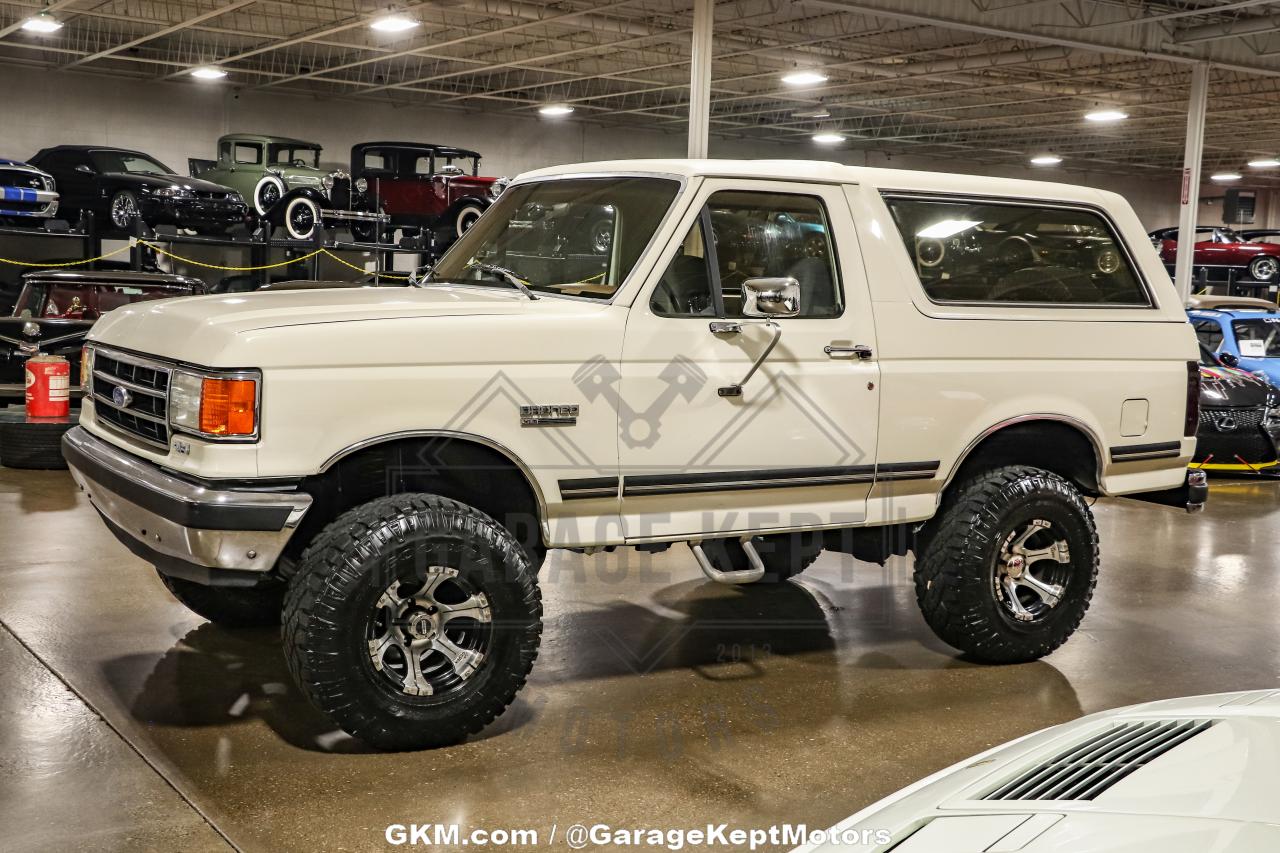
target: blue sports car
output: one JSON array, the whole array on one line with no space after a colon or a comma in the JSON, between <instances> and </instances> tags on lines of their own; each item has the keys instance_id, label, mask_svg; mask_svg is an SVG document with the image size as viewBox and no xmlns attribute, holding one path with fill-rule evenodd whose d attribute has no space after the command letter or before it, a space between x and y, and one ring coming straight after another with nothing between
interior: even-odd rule
<instances>
[{"instance_id":1,"label":"blue sports car","mask_svg":"<svg viewBox=\"0 0 1280 853\"><path fill-rule=\"evenodd\" d=\"M1280 308L1275 305L1251 307L1236 306L1215 309L1195 308L1188 310L1188 316L1201 343L1228 365L1248 371L1280 387Z\"/></svg>"},{"instance_id":2,"label":"blue sports car","mask_svg":"<svg viewBox=\"0 0 1280 853\"><path fill-rule=\"evenodd\" d=\"M48 174L24 162L0 158L0 222L7 224L38 224L54 217L58 210L59 195L55 190L55 180Z\"/></svg>"}]
</instances>

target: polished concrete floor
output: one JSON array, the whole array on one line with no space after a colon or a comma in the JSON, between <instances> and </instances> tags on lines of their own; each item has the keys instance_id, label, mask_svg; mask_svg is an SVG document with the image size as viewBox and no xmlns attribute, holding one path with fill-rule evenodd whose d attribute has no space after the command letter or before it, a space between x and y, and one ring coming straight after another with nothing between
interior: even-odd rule
<instances>
[{"instance_id":1,"label":"polished concrete floor","mask_svg":"<svg viewBox=\"0 0 1280 853\"><path fill-rule=\"evenodd\" d=\"M1104 501L1095 506L1104 550L1101 577L1092 611L1070 643L1043 662L1004 668L969 664L932 637L915 609L906 560L881 569L824 555L800 582L777 589L726 588L704 583L685 549L645 558L630 553L591 558L555 551L542 575L546 614L545 641L530 684L510 711L482 735L459 747L413 754L369 753L312 711L291 684L273 631L229 631L204 623L171 600L149 569L110 538L65 472L0 471L0 847L12 850L380 850L388 823L456 823L485 828L563 828L578 822L622 826L697 827L712 821L749 828L787 822L823 827L931 771L1028 731L1118 705L1179 695L1276 686L1280 678L1279 482L1214 482L1209 511L1197 517L1126 501Z\"/></svg>"}]
</instances>

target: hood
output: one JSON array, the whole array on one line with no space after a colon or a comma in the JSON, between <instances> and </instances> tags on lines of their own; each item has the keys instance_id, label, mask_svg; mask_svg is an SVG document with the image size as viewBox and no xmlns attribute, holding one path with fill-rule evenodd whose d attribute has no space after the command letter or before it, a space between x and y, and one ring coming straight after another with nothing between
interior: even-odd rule
<instances>
[{"instance_id":1,"label":"hood","mask_svg":"<svg viewBox=\"0 0 1280 853\"><path fill-rule=\"evenodd\" d=\"M1273 394L1273 388L1269 383L1244 370L1222 366L1202 366L1200 368L1200 403L1202 407L1216 408L1255 407L1267 405Z\"/></svg>"},{"instance_id":2,"label":"hood","mask_svg":"<svg viewBox=\"0 0 1280 853\"><path fill-rule=\"evenodd\" d=\"M272 354L277 363L303 357L313 347L327 363L338 355L349 363L362 360L381 361L394 356L399 341L414 341L419 346L427 334L418 321L434 318L474 318L462 332L473 342L480 322L479 335L499 334L490 327L497 318L511 317L519 329L544 318L578 317L600 311L606 306L549 296L532 301L512 288L440 285L423 288L354 288L274 291L193 297L123 306L104 316L93 330L91 340L211 367L268 366L239 359L260 358L269 338L284 339L287 332L305 329L306 334L288 335L289 351ZM256 345L252 353L241 352L237 342ZM434 341L447 328L464 328L435 326L431 334ZM325 352L325 347L342 347L342 353ZM511 326L501 334L512 335Z\"/></svg>"},{"instance_id":3,"label":"hood","mask_svg":"<svg viewBox=\"0 0 1280 853\"><path fill-rule=\"evenodd\" d=\"M835 829L882 829L891 833L894 853L975 853L998 850L1025 853L1054 853L1158 849L1163 852L1280 850L1280 801L1273 795L1280 778L1280 691L1267 690L1155 702L1090 716L1024 737L931 776L836 825ZM805 850L885 850L869 844L863 847L810 847Z\"/></svg>"},{"instance_id":4,"label":"hood","mask_svg":"<svg viewBox=\"0 0 1280 853\"><path fill-rule=\"evenodd\" d=\"M236 191L229 187L198 178L173 174L162 174L118 173L105 173L104 177L108 177L131 182L137 185L153 188L160 188L176 186L185 187L195 191L216 193L221 192L230 193Z\"/></svg>"}]
</instances>

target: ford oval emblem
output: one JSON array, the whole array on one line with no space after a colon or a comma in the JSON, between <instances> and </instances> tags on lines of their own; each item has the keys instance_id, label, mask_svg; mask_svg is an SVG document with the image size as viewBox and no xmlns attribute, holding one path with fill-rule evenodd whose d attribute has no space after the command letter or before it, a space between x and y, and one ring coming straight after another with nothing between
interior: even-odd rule
<instances>
[{"instance_id":1,"label":"ford oval emblem","mask_svg":"<svg viewBox=\"0 0 1280 853\"><path fill-rule=\"evenodd\" d=\"M128 408L133 401L133 396L129 390L123 387L117 386L112 390L112 400L117 407L123 409Z\"/></svg>"}]
</instances>

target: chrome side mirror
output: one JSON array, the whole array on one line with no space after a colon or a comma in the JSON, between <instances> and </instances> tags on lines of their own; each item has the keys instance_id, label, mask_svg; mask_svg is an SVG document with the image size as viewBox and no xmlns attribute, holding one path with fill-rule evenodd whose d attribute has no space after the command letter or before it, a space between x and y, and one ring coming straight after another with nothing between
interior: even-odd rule
<instances>
[{"instance_id":1,"label":"chrome side mirror","mask_svg":"<svg viewBox=\"0 0 1280 853\"><path fill-rule=\"evenodd\" d=\"M795 317L800 313L800 283L793 277L747 279L743 282L742 287L744 301L742 311L744 317L760 318Z\"/></svg>"}]
</instances>

